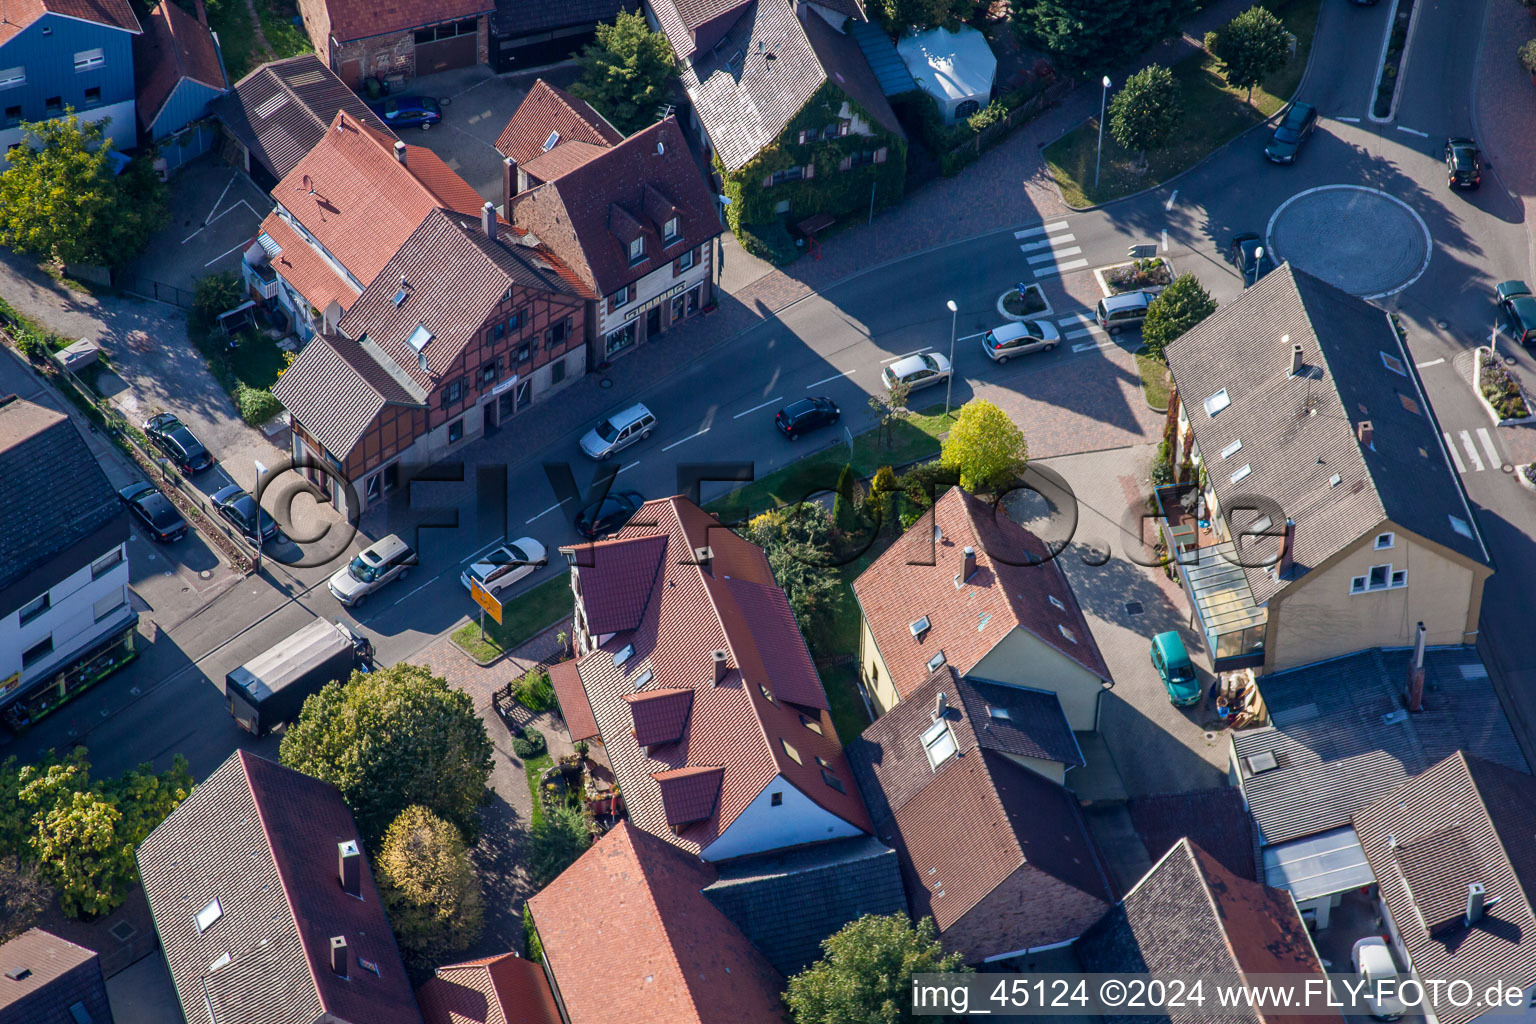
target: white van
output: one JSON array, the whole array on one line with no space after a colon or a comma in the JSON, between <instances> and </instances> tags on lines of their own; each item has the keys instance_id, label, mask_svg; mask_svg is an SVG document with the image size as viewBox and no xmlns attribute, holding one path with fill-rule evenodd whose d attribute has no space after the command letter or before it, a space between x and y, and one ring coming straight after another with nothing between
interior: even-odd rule
<instances>
[{"instance_id":1,"label":"white van","mask_svg":"<svg viewBox=\"0 0 1536 1024\"><path fill-rule=\"evenodd\" d=\"M601 460L639 440L649 438L656 423L656 417L642 404L637 403L603 420L580 440L580 448L590 457Z\"/></svg>"}]
</instances>

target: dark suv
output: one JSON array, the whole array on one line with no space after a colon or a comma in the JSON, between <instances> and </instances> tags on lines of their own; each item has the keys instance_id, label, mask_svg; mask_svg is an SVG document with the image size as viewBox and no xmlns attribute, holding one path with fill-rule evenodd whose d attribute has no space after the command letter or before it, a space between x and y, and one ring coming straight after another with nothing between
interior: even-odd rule
<instances>
[{"instance_id":1,"label":"dark suv","mask_svg":"<svg viewBox=\"0 0 1536 1024\"><path fill-rule=\"evenodd\" d=\"M1266 158L1272 162L1286 164L1294 163L1302 144L1311 136L1316 126L1318 115L1316 108L1306 103L1294 102L1286 110L1274 133L1272 140L1264 151Z\"/></svg>"},{"instance_id":2,"label":"dark suv","mask_svg":"<svg viewBox=\"0 0 1536 1024\"><path fill-rule=\"evenodd\" d=\"M1496 289L1497 300L1515 340L1523 345L1536 341L1536 299L1524 282L1512 280L1500 283Z\"/></svg>"},{"instance_id":3,"label":"dark suv","mask_svg":"<svg viewBox=\"0 0 1536 1024\"><path fill-rule=\"evenodd\" d=\"M1229 246L1229 260L1240 270L1245 288L1252 286L1265 274L1274 268L1274 264L1263 243L1263 239L1256 233L1248 232L1234 236Z\"/></svg>"},{"instance_id":4,"label":"dark suv","mask_svg":"<svg viewBox=\"0 0 1536 1024\"><path fill-rule=\"evenodd\" d=\"M1474 141L1469 138L1450 138L1445 147L1445 160L1449 188L1477 189L1480 185L1481 173L1480 153Z\"/></svg>"},{"instance_id":5,"label":"dark suv","mask_svg":"<svg viewBox=\"0 0 1536 1024\"><path fill-rule=\"evenodd\" d=\"M259 531L261 543L274 539L278 531L276 521L264 510L259 508L255 499L237 485L231 484L210 495L211 502L220 513L245 536L255 542Z\"/></svg>"},{"instance_id":6,"label":"dark suv","mask_svg":"<svg viewBox=\"0 0 1536 1024\"><path fill-rule=\"evenodd\" d=\"M776 427L790 440L795 440L809 431L836 423L840 417L840 409L829 397L814 397L794 402L778 411L775 418Z\"/></svg>"},{"instance_id":7,"label":"dark suv","mask_svg":"<svg viewBox=\"0 0 1536 1024\"><path fill-rule=\"evenodd\" d=\"M189 429L171 413L162 413L153 417L143 425L144 432L153 444L172 460L181 472L188 475L204 471L214 465L211 453L198 441Z\"/></svg>"}]
</instances>

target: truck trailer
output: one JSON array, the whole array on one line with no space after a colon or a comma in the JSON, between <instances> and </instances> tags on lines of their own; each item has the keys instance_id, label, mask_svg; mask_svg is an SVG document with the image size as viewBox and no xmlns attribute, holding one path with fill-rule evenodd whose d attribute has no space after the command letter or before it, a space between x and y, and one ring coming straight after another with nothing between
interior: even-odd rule
<instances>
[{"instance_id":1,"label":"truck trailer","mask_svg":"<svg viewBox=\"0 0 1536 1024\"><path fill-rule=\"evenodd\" d=\"M371 671L372 651L370 640L351 631L343 622L317 619L280 643L227 674L225 683L226 707L241 727L259 738L281 723L290 722L297 718L304 700L332 681L346 681L354 669Z\"/></svg>"}]
</instances>

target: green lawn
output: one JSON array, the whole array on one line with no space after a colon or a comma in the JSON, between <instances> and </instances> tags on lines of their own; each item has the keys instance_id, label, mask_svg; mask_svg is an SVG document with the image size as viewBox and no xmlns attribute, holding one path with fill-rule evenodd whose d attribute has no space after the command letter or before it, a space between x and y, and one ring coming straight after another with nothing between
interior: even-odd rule
<instances>
[{"instance_id":1,"label":"green lawn","mask_svg":"<svg viewBox=\"0 0 1536 1024\"><path fill-rule=\"evenodd\" d=\"M226 68L232 82L239 80L262 59L255 41L254 25L243 0L205 0L210 28L217 33Z\"/></svg>"},{"instance_id":2,"label":"green lawn","mask_svg":"<svg viewBox=\"0 0 1536 1024\"><path fill-rule=\"evenodd\" d=\"M706 509L718 514L724 523L739 522L765 510L799 501L817 492L832 489L843 466L850 461L849 447L844 443L802 459L709 503ZM925 410L896 425L891 445L882 444L875 429L854 436L851 462L856 475L866 480L882 465L899 466L939 454L939 440L947 433L952 420L944 418L941 404Z\"/></svg>"},{"instance_id":3,"label":"green lawn","mask_svg":"<svg viewBox=\"0 0 1536 1024\"><path fill-rule=\"evenodd\" d=\"M453 634L452 641L478 660L487 661L514 649L573 612L573 598L568 577L563 569L559 575L504 603L502 624L498 624L486 615L484 639L480 637L479 614Z\"/></svg>"},{"instance_id":4,"label":"green lawn","mask_svg":"<svg viewBox=\"0 0 1536 1024\"><path fill-rule=\"evenodd\" d=\"M1136 360L1147 402L1154 409L1167 410L1170 399L1170 388L1167 379L1167 367L1163 362L1149 354L1143 347L1135 353Z\"/></svg>"},{"instance_id":5,"label":"green lawn","mask_svg":"<svg viewBox=\"0 0 1536 1024\"><path fill-rule=\"evenodd\" d=\"M839 740L845 745L862 732L870 722L858 686L859 665L855 662L818 668L818 671L831 707L830 712Z\"/></svg>"},{"instance_id":6,"label":"green lawn","mask_svg":"<svg viewBox=\"0 0 1536 1024\"><path fill-rule=\"evenodd\" d=\"M239 347L228 350L228 361L235 379L255 388L270 389L288 364L281 349L263 333L248 331L241 335Z\"/></svg>"},{"instance_id":7,"label":"green lawn","mask_svg":"<svg viewBox=\"0 0 1536 1024\"><path fill-rule=\"evenodd\" d=\"M1308 59L1321 0L1292 0L1271 7L1297 39L1297 53L1287 66L1254 91L1251 106L1246 100L1246 91L1230 88L1216 71L1220 63L1203 50L1171 67L1180 89L1185 115L1170 146L1150 154L1144 170L1139 155L1120 146L1106 130L1104 135L1102 167L1096 187L1094 183L1099 124L1093 117L1045 148L1043 155L1068 205L1079 208L1100 204L1156 185L1184 171L1245 130L1280 110L1296 89Z\"/></svg>"},{"instance_id":8,"label":"green lawn","mask_svg":"<svg viewBox=\"0 0 1536 1024\"><path fill-rule=\"evenodd\" d=\"M530 816L530 825L539 823L543 816L540 789L540 778L543 772L554 765L552 755L545 753L524 762L525 772L533 801Z\"/></svg>"},{"instance_id":9,"label":"green lawn","mask_svg":"<svg viewBox=\"0 0 1536 1024\"><path fill-rule=\"evenodd\" d=\"M295 26L292 20L298 13L296 6L288 0L254 0L259 17L263 33L276 58L280 59L311 52L314 48L301 26Z\"/></svg>"}]
</instances>

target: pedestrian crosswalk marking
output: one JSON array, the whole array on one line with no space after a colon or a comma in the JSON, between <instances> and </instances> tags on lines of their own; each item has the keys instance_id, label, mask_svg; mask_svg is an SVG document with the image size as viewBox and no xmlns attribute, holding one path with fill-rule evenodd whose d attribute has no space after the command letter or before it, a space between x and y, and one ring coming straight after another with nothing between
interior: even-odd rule
<instances>
[{"instance_id":1,"label":"pedestrian crosswalk marking","mask_svg":"<svg viewBox=\"0 0 1536 1024\"><path fill-rule=\"evenodd\" d=\"M1502 465L1502 460L1490 435L1488 428L1484 427L1477 431L1478 436L1488 456L1489 463L1492 467Z\"/></svg>"},{"instance_id":2,"label":"pedestrian crosswalk marking","mask_svg":"<svg viewBox=\"0 0 1536 1024\"><path fill-rule=\"evenodd\" d=\"M1068 234L1052 236L1044 240L1021 244L1020 249L1025 252L1030 252L1053 247L1059 244L1071 243L1076 240L1074 235Z\"/></svg>"},{"instance_id":3,"label":"pedestrian crosswalk marking","mask_svg":"<svg viewBox=\"0 0 1536 1024\"><path fill-rule=\"evenodd\" d=\"M1088 266L1090 262L1086 259L1078 259L1054 265L1032 268L1034 275L1040 277L1058 275L1066 271Z\"/></svg>"},{"instance_id":4,"label":"pedestrian crosswalk marking","mask_svg":"<svg viewBox=\"0 0 1536 1024\"><path fill-rule=\"evenodd\" d=\"M1080 247L1074 246L1063 249L1056 250L1027 258L1027 262L1032 265L1055 261L1061 257L1077 255L1083 251Z\"/></svg>"},{"instance_id":5,"label":"pedestrian crosswalk marking","mask_svg":"<svg viewBox=\"0 0 1536 1024\"><path fill-rule=\"evenodd\" d=\"M1456 468L1457 472L1462 474L1466 473L1466 468L1459 455L1454 440L1449 432L1444 432L1443 435L1446 447Z\"/></svg>"},{"instance_id":6,"label":"pedestrian crosswalk marking","mask_svg":"<svg viewBox=\"0 0 1536 1024\"><path fill-rule=\"evenodd\" d=\"M1014 238L1020 239L1047 234L1053 234L1067 229L1068 224L1065 220L1027 229L1019 230L1014 232Z\"/></svg>"}]
</instances>

